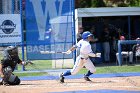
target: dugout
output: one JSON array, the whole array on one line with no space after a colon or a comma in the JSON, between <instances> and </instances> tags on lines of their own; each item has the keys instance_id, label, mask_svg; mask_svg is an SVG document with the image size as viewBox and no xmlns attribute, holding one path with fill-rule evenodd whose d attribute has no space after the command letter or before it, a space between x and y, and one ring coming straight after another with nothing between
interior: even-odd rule
<instances>
[{"instance_id":1,"label":"dugout","mask_svg":"<svg viewBox=\"0 0 140 93\"><path fill-rule=\"evenodd\" d=\"M101 38L101 34L103 30L104 25L106 25L107 24L112 31L116 31L121 30L121 34L125 35L127 40L132 40L136 38L136 37L140 37L140 25L139 27L140 21L140 7L106 7L102 8L81 8L75 9L75 21L76 27L75 25L76 33L78 32L78 25L82 25L84 28L84 30L90 30L91 27L94 26L98 37ZM102 47L100 42L98 42L97 45L98 51L102 51ZM102 63L103 59L101 59L97 61ZM110 61L114 61L116 60L112 60ZM111 58L115 59L112 57L111 57Z\"/></svg>"}]
</instances>

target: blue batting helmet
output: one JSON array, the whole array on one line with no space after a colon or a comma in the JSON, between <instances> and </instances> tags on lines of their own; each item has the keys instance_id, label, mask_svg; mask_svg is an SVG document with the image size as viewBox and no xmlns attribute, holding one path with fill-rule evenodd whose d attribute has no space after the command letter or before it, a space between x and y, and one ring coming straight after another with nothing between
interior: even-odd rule
<instances>
[{"instance_id":1,"label":"blue batting helmet","mask_svg":"<svg viewBox=\"0 0 140 93\"><path fill-rule=\"evenodd\" d=\"M82 35L83 40L84 39L87 39L88 37L94 35L92 34L88 31L85 31Z\"/></svg>"}]
</instances>

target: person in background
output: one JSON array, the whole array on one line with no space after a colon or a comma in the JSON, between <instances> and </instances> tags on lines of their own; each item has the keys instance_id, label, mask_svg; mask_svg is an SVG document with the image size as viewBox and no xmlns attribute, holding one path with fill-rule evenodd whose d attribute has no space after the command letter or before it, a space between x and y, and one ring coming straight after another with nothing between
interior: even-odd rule
<instances>
[{"instance_id":1,"label":"person in background","mask_svg":"<svg viewBox=\"0 0 140 93\"><path fill-rule=\"evenodd\" d=\"M129 58L129 64L132 64L133 60L133 52L131 50L130 52L127 45L125 45L120 46L122 47L122 53L121 51L122 58L124 56L128 56ZM120 40L125 40L125 37L124 36L120 36ZM118 62L119 57L119 53L116 53L116 56Z\"/></svg>"},{"instance_id":2,"label":"person in background","mask_svg":"<svg viewBox=\"0 0 140 93\"><path fill-rule=\"evenodd\" d=\"M96 43L98 40L97 35L96 37L95 27L93 25L90 30L91 34L93 34L93 40L91 41L90 42L92 50L95 54L96 51Z\"/></svg>"},{"instance_id":3,"label":"person in background","mask_svg":"<svg viewBox=\"0 0 140 93\"><path fill-rule=\"evenodd\" d=\"M81 40L82 38L83 30L84 30L82 26L79 26L77 36L77 42Z\"/></svg>"},{"instance_id":4,"label":"person in background","mask_svg":"<svg viewBox=\"0 0 140 93\"><path fill-rule=\"evenodd\" d=\"M106 63L110 62L110 43L109 43L111 38L110 33L108 27L105 27L103 32L102 35L103 48L104 54L104 59L105 63Z\"/></svg>"},{"instance_id":5,"label":"person in background","mask_svg":"<svg viewBox=\"0 0 140 93\"><path fill-rule=\"evenodd\" d=\"M116 30L118 31L111 29L110 30L110 37L111 35L110 42L110 58L111 62L117 61L116 60L116 55L117 49L117 45L119 38L119 32L117 32L121 30L119 29Z\"/></svg>"},{"instance_id":6,"label":"person in background","mask_svg":"<svg viewBox=\"0 0 140 93\"><path fill-rule=\"evenodd\" d=\"M78 29L77 38L77 42L79 42L82 38L83 30L84 30L82 26L80 25ZM77 57L80 53L80 49L78 47L76 50L77 54L76 52Z\"/></svg>"},{"instance_id":7,"label":"person in background","mask_svg":"<svg viewBox=\"0 0 140 93\"><path fill-rule=\"evenodd\" d=\"M138 43L139 44L134 45L132 50L133 50L134 57L139 56L140 56L140 44ZM139 36L138 38L135 39L139 41L140 41L140 40Z\"/></svg>"}]
</instances>

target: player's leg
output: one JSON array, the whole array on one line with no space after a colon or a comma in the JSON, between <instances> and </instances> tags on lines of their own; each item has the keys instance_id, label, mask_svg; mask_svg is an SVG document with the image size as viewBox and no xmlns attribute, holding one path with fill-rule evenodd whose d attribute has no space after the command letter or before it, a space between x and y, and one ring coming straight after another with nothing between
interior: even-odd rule
<instances>
[{"instance_id":1,"label":"player's leg","mask_svg":"<svg viewBox=\"0 0 140 93\"><path fill-rule=\"evenodd\" d=\"M83 61L82 63L81 57L77 57L75 65L74 64L73 69L67 71L61 74L60 75L60 82L63 83L64 83L64 77L67 76L76 74L83 66Z\"/></svg>"},{"instance_id":2,"label":"player's leg","mask_svg":"<svg viewBox=\"0 0 140 93\"><path fill-rule=\"evenodd\" d=\"M87 58L87 62L83 65L88 69L88 72L84 75L84 79L87 81L91 81L89 78L89 76L96 72L96 69L94 65L89 58L88 60Z\"/></svg>"},{"instance_id":3,"label":"player's leg","mask_svg":"<svg viewBox=\"0 0 140 93\"><path fill-rule=\"evenodd\" d=\"M9 85L19 85L20 83L20 78L19 80L18 76L16 76L13 74L11 74L11 75L8 82Z\"/></svg>"},{"instance_id":4,"label":"player's leg","mask_svg":"<svg viewBox=\"0 0 140 93\"><path fill-rule=\"evenodd\" d=\"M4 77L2 81L2 84L5 85L19 85L20 83L20 79L12 73L12 69L9 65L8 67L6 67L3 69Z\"/></svg>"},{"instance_id":5,"label":"player's leg","mask_svg":"<svg viewBox=\"0 0 140 93\"><path fill-rule=\"evenodd\" d=\"M4 77L2 81L3 85L7 85L10 77L12 73L12 69L9 65L8 67L3 68Z\"/></svg>"},{"instance_id":6,"label":"player's leg","mask_svg":"<svg viewBox=\"0 0 140 93\"><path fill-rule=\"evenodd\" d=\"M20 79L12 73L12 69L9 65L8 67L6 67L3 69L4 77L1 84L6 85L19 85L20 83Z\"/></svg>"}]
</instances>

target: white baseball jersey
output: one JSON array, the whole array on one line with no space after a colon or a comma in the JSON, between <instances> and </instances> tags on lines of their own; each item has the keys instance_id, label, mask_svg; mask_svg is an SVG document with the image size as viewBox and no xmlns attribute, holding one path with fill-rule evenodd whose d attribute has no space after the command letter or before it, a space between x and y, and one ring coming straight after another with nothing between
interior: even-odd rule
<instances>
[{"instance_id":1,"label":"white baseball jersey","mask_svg":"<svg viewBox=\"0 0 140 93\"><path fill-rule=\"evenodd\" d=\"M76 47L80 48L80 54L76 59L75 65L74 66L72 70L71 69L71 74L75 74L82 68L83 68L84 65L89 71L90 69L90 72L94 73L96 71L95 67L89 58L88 54L92 52L91 46L89 42L85 40L84 41L83 39L79 41L76 45ZM85 59L82 59L83 58Z\"/></svg>"},{"instance_id":2,"label":"white baseball jersey","mask_svg":"<svg viewBox=\"0 0 140 93\"><path fill-rule=\"evenodd\" d=\"M87 58L89 53L92 52L91 46L89 42L82 39L82 40L79 41L76 45L79 49L80 47L80 56L83 58Z\"/></svg>"}]
</instances>

